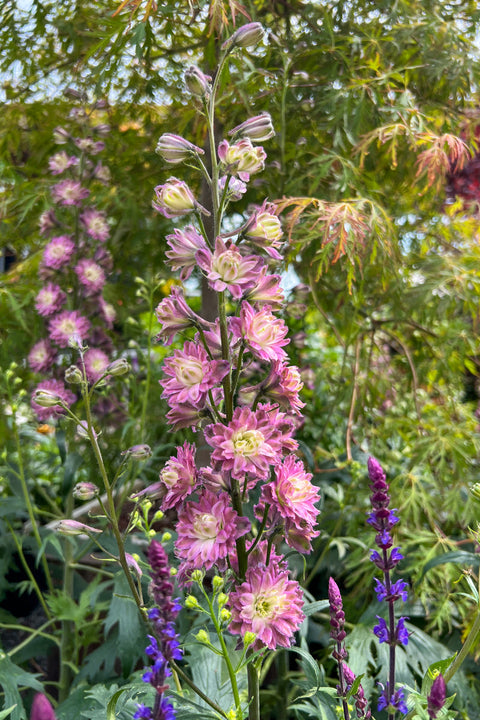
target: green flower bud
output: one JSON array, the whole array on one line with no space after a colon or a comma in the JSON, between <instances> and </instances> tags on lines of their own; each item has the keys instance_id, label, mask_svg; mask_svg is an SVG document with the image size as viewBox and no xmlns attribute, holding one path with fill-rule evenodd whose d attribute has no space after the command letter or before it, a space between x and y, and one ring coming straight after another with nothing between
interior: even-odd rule
<instances>
[{"instance_id":1,"label":"green flower bud","mask_svg":"<svg viewBox=\"0 0 480 720\"><path fill-rule=\"evenodd\" d=\"M212 580L212 585L214 593L218 592L223 588L224 584L224 579L219 576L214 576Z\"/></svg>"},{"instance_id":2,"label":"green flower bud","mask_svg":"<svg viewBox=\"0 0 480 720\"><path fill-rule=\"evenodd\" d=\"M191 574L191 579L192 581L197 583L202 586L204 576L204 572L203 571L199 569L195 569Z\"/></svg>"},{"instance_id":3,"label":"green flower bud","mask_svg":"<svg viewBox=\"0 0 480 720\"><path fill-rule=\"evenodd\" d=\"M203 629L201 629L195 636L196 640L199 642L206 644L210 644L210 639L209 635L207 631Z\"/></svg>"},{"instance_id":4,"label":"green flower bud","mask_svg":"<svg viewBox=\"0 0 480 720\"><path fill-rule=\"evenodd\" d=\"M192 595L188 595L185 600L185 607L188 609L201 609L201 607L196 597Z\"/></svg>"},{"instance_id":5,"label":"green flower bud","mask_svg":"<svg viewBox=\"0 0 480 720\"><path fill-rule=\"evenodd\" d=\"M72 364L65 372L65 382L72 384L78 384L82 382L84 378L80 369L76 366Z\"/></svg>"},{"instance_id":6,"label":"green flower bud","mask_svg":"<svg viewBox=\"0 0 480 720\"><path fill-rule=\"evenodd\" d=\"M130 365L125 358L121 358L114 361L107 366L105 372L113 376L120 376L125 374L129 372L131 368Z\"/></svg>"},{"instance_id":7,"label":"green flower bud","mask_svg":"<svg viewBox=\"0 0 480 720\"><path fill-rule=\"evenodd\" d=\"M256 634L252 632L248 631L244 634L243 640L243 644L245 648L249 647L251 645L255 642L256 638Z\"/></svg>"},{"instance_id":8,"label":"green flower bud","mask_svg":"<svg viewBox=\"0 0 480 720\"><path fill-rule=\"evenodd\" d=\"M217 598L217 602L220 609L221 608L228 602L228 595L224 593L220 593Z\"/></svg>"}]
</instances>

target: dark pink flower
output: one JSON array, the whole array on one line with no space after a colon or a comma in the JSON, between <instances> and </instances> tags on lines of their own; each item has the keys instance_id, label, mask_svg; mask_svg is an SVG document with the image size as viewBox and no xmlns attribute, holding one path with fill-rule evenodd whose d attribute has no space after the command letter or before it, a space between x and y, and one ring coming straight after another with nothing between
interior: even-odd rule
<instances>
[{"instance_id":1,"label":"dark pink flower","mask_svg":"<svg viewBox=\"0 0 480 720\"><path fill-rule=\"evenodd\" d=\"M263 265L262 259L256 256L243 257L235 245L231 244L227 246L221 238L216 238L215 249L213 254L208 248L198 251L196 257L198 265L205 273L211 288L218 292L222 292L227 289L236 300L240 299L243 293L249 290L255 285L259 273Z\"/></svg>"},{"instance_id":2,"label":"dark pink flower","mask_svg":"<svg viewBox=\"0 0 480 720\"><path fill-rule=\"evenodd\" d=\"M101 291L106 281L104 269L91 259L84 258L80 260L74 269L78 277L80 282L83 286L88 294L94 294Z\"/></svg>"},{"instance_id":3,"label":"dark pink flower","mask_svg":"<svg viewBox=\"0 0 480 720\"><path fill-rule=\"evenodd\" d=\"M227 361L217 360L210 360L204 348L193 342L186 342L182 350L174 350L174 355L166 359L163 366L163 372L167 377L159 381L164 390L162 397L167 399L170 406L181 404L187 402L199 408L204 406L209 391L219 384L229 370L229 365Z\"/></svg>"},{"instance_id":4,"label":"dark pink flower","mask_svg":"<svg viewBox=\"0 0 480 720\"><path fill-rule=\"evenodd\" d=\"M167 235L167 243L171 249L165 253L173 271L180 270L180 276L181 280L185 280L189 278L193 269L196 265L196 260L195 256L197 251L207 248L206 243L204 239L191 224L181 230L175 228L174 235Z\"/></svg>"},{"instance_id":5,"label":"dark pink flower","mask_svg":"<svg viewBox=\"0 0 480 720\"><path fill-rule=\"evenodd\" d=\"M51 379L40 382L36 387L32 396L31 402L31 406L40 421L45 421L52 417L55 417L63 414L66 410L59 404L54 404L47 407L39 405L35 400L35 394L40 391L60 398L63 403L69 407L75 402L76 397L71 391L67 389L61 381Z\"/></svg>"},{"instance_id":6,"label":"dark pink flower","mask_svg":"<svg viewBox=\"0 0 480 720\"><path fill-rule=\"evenodd\" d=\"M88 208L81 214L80 219L88 235L94 239L104 243L110 237L110 230L104 213L92 208Z\"/></svg>"},{"instance_id":7,"label":"dark pink flower","mask_svg":"<svg viewBox=\"0 0 480 720\"><path fill-rule=\"evenodd\" d=\"M52 195L55 202L65 206L80 206L82 201L90 194L89 190L81 186L80 182L68 179L66 179L57 184L52 187Z\"/></svg>"},{"instance_id":8,"label":"dark pink flower","mask_svg":"<svg viewBox=\"0 0 480 720\"><path fill-rule=\"evenodd\" d=\"M162 501L162 509L166 510L177 507L181 503L194 491L197 480L197 471L195 465L195 446L185 441L184 445L177 448L177 456L172 456L160 473L160 480L167 489L167 492Z\"/></svg>"},{"instance_id":9,"label":"dark pink flower","mask_svg":"<svg viewBox=\"0 0 480 720\"><path fill-rule=\"evenodd\" d=\"M44 317L47 317L58 312L66 301L66 295L57 284L49 283L40 290L35 299L35 306L38 314Z\"/></svg>"},{"instance_id":10,"label":"dark pink flower","mask_svg":"<svg viewBox=\"0 0 480 720\"><path fill-rule=\"evenodd\" d=\"M54 269L59 269L69 263L70 260L75 250L75 245L71 238L65 235L61 236L53 237L49 243L45 247L42 261L44 266Z\"/></svg>"},{"instance_id":11,"label":"dark pink flower","mask_svg":"<svg viewBox=\"0 0 480 720\"><path fill-rule=\"evenodd\" d=\"M256 479L266 479L270 473L270 466L274 464L281 458L281 446L278 440L276 429L272 424L269 414L260 409L254 412L247 407L242 408L237 407L234 412L232 420L228 425L217 423L206 427L204 431L206 440L214 449L211 457L214 462L218 464L222 472L231 472L234 478L243 479L246 473L252 473Z\"/></svg>"},{"instance_id":12,"label":"dark pink flower","mask_svg":"<svg viewBox=\"0 0 480 720\"><path fill-rule=\"evenodd\" d=\"M110 362L108 355L101 350L96 348L89 348L83 356L84 365L87 378L91 382L96 382L104 373Z\"/></svg>"},{"instance_id":13,"label":"dark pink flower","mask_svg":"<svg viewBox=\"0 0 480 720\"><path fill-rule=\"evenodd\" d=\"M34 372L44 372L50 369L55 359L56 354L49 342L43 338L33 346L28 356L28 361L29 365Z\"/></svg>"},{"instance_id":14,"label":"dark pink flower","mask_svg":"<svg viewBox=\"0 0 480 720\"><path fill-rule=\"evenodd\" d=\"M253 649L288 647L292 644L294 632L299 628L305 617L303 611L303 592L298 582L289 579L287 571L271 561L268 567L260 564L247 570L245 581L229 594L229 605L232 615L229 629L231 633L245 636L246 632L256 633L256 640Z\"/></svg>"},{"instance_id":15,"label":"dark pink flower","mask_svg":"<svg viewBox=\"0 0 480 720\"><path fill-rule=\"evenodd\" d=\"M87 338L90 326L90 322L77 311L64 311L50 320L48 327L51 340L61 347L67 347L71 338L74 337L78 338L82 341Z\"/></svg>"},{"instance_id":16,"label":"dark pink flower","mask_svg":"<svg viewBox=\"0 0 480 720\"><path fill-rule=\"evenodd\" d=\"M245 300L242 304L239 318L232 318L231 327L236 338L243 338L248 347L255 356L262 360L284 360L287 356L282 347L290 343L286 337L288 330L283 320L277 318L271 313L269 305L257 311Z\"/></svg>"},{"instance_id":17,"label":"dark pink flower","mask_svg":"<svg viewBox=\"0 0 480 720\"><path fill-rule=\"evenodd\" d=\"M187 502L184 507L179 511L177 529L178 536L175 546L176 555L183 560L180 571L184 574L196 568L203 568L208 569L215 565L221 570L227 569L227 556L236 552L235 540L249 531L250 525L248 519L239 517L231 505L231 499L227 493L215 494L205 489L197 502Z\"/></svg>"}]
</instances>

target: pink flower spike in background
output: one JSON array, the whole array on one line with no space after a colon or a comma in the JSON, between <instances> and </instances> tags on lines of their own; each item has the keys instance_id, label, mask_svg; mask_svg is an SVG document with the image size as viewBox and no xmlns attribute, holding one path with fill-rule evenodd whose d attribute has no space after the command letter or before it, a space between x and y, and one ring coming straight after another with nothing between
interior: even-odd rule
<instances>
[{"instance_id":1,"label":"pink flower spike in background","mask_svg":"<svg viewBox=\"0 0 480 720\"><path fill-rule=\"evenodd\" d=\"M90 348L85 353L83 357L87 379L91 382L96 382L104 373L110 362L108 355L101 350L96 348Z\"/></svg>"},{"instance_id":2,"label":"pink flower spike in background","mask_svg":"<svg viewBox=\"0 0 480 720\"><path fill-rule=\"evenodd\" d=\"M52 195L55 202L65 206L80 206L83 200L89 196L90 192L87 188L83 187L79 181L69 180L64 180L52 187Z\"/></svg>"},{"instance_id":3,"label":"pink flower spike in background","mask_svg":"<svg viewBox=\"0 0 480 720\"><path fill-rule=\"evenodd\" d=\"M80 282L83 286L88 294L94 294L100 292L104 285L106 280L103 268L91 259L84 258L80 260L74 269L78 277Z\"/></svg>"},{"instance_id":4,"label":"pink flower spike in background","mask_svg":"<svg viewBox=\"0 0 480 720\"><path fill-rule=\"evenodd\" d=\"M105 242L110 236L110 230L104 213L93 208L86 208L80 217L81 222L87 233L90 237L101 242Z\"/></svg>"},{"instance_id":5,"label":"pink flower spike in background","mask_svg":"<svg viewBox=\"0 0 480 720\"><path fill-rule=\"evenodd\" d=\"M50 344L46 339L42 339L33 346L28 356L28 363L32 370L39 373L45 372L51 368L56 356L55 352Z\"/></svg>"}]
</instances>

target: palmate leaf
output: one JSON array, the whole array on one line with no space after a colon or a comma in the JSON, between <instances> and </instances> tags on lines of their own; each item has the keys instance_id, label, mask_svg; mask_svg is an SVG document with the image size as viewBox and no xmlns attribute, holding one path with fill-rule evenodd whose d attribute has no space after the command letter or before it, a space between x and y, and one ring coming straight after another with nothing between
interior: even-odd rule
<instances>
[{"instance_id":1,"label":"palmate leaf","mask_svg":"<svg viewBox=\"0 0 480 720\"><path fill-rule=\"evenodd\" d=\"M418 581L419 583L424 576L431 568L448 563L457 564L463 567L467 566L470 567L478 568L480 564L480 556L477 554L465 551L457 550L432 558L423 568L422 573Z\"/></svg>"},{"instance_id":2,"label":"palmate leaf","mask_svg":"<svg viewBox=\"0 0 480 720\"><path fill-rule=\"evenodd\" d=\"M43 687L37 678L37 676L27 672L12 662L8 656L2 653L0 659L0 687L4 694L4 711L8 708L11 713L11 720L26 720L27 716L19 690L19 688L29 687L38 692L43 692Z\"/></svg>"}]
</instances>

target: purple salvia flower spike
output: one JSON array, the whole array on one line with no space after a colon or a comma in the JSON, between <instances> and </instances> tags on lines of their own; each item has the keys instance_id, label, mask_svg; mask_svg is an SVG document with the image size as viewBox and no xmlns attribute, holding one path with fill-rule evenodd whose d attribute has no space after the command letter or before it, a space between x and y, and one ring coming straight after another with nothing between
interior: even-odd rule
<instances>
[{"instance_id":1,"label":"purple salvia flower spike","mask_svg":"<svg viewBox=\"0 0 480 720\"><path fill-rule=\"evenodd\" d=\"M427 698L427 711L429 716L432 720L436 719L439 712L444 706L446 699L446 684L443 675L439 674L435 679L433 683L429 694Z\"/></svg>"}]
</instances>

